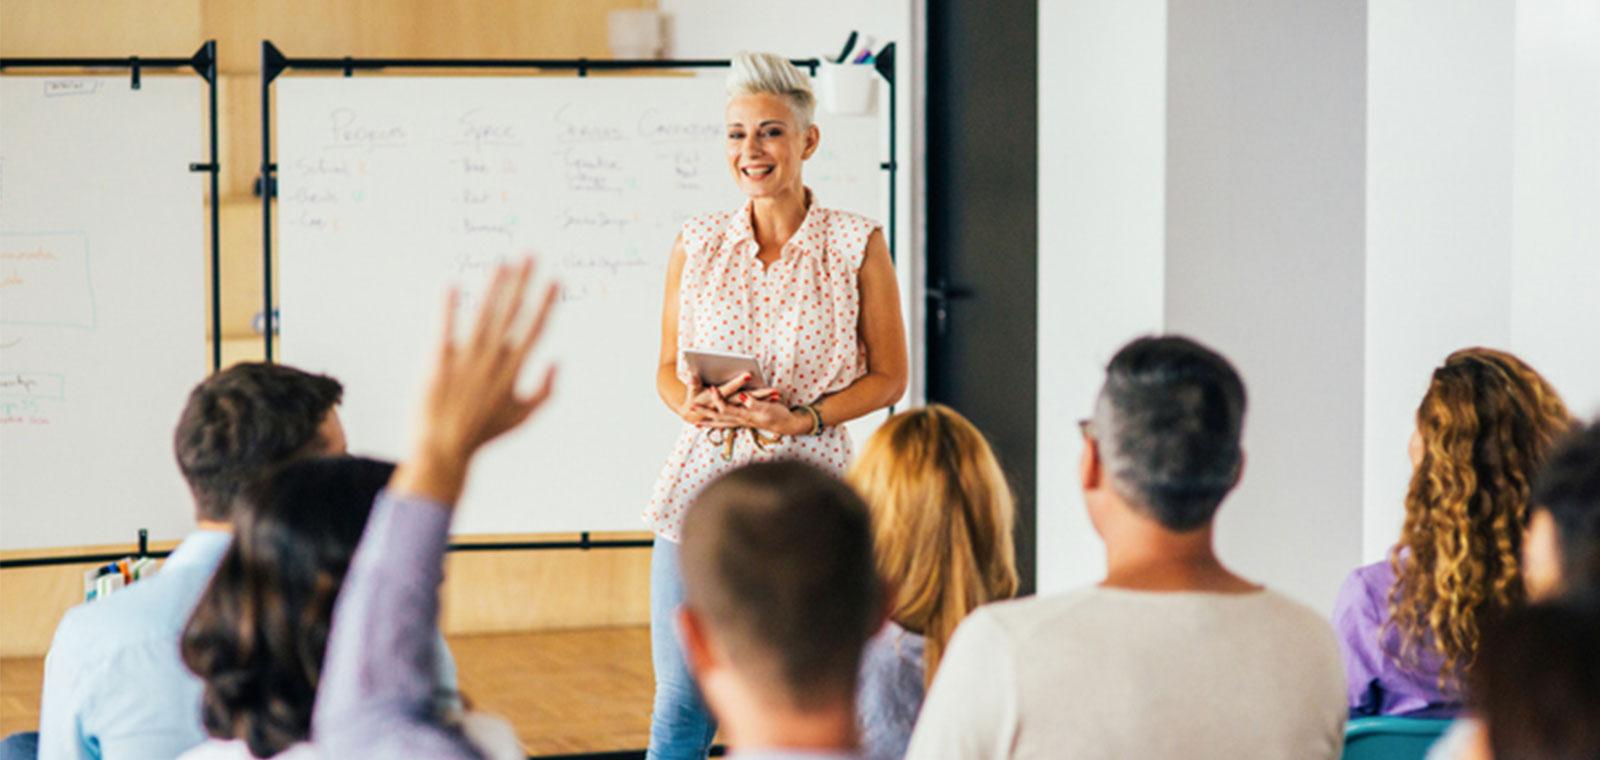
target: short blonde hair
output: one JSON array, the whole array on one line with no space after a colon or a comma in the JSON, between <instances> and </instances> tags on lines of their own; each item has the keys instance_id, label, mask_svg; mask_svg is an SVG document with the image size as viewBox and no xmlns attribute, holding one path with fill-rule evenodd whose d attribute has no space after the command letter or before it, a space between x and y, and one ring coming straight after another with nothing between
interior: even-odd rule
<instances>
[{"instance_id":1,"label":"short blonde hair","mask_svg":"<svg viewBox=\"0 0 1600 760\"><path fill-rule=\"evenodd\" d=\"M729 97L759 94L772 94L784 98L789 104L802 130L814 123L815 99L809 79L784 57L771 53L754 53L742 51L733 56L726 86Z\"/></svg>"},{"instance_id":2,"label":"short blonde hair","mask_svg":"<svg viewBox=\"0 0 1600 760\"><path fill-rule=\"evenodd\" d=\"M997 460L981 432L960 414L945 406L936 404L895 414L872 435L846 478L859 491L870 509L877 568L893 592L889 617L907 629L924 635L924 684L931 684L943 654L959 623L979 605L1013 596L1018 586L1012 531L1014 519L1013 496Z\"/></svg>"}]
</instances>

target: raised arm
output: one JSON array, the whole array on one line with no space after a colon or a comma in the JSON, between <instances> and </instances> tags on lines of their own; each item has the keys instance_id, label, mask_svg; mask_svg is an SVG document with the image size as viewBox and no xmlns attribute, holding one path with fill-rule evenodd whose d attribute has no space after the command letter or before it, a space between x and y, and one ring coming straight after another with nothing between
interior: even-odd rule
<instances>
[{"instance_id":1,"label":"raised arm","mask_svg":"<svg viewBox=\"0 0 1600 760\"><path fill-rule=\"evenodd\" d=\"M468 341L458 346L454 337L455 292L448 301L438 356L425 394L412 451L377 502L338 598L313 716L313 741L330 757L394 757L477 758L480 754L452 727L445 725L433 707L439 586L452 509L463 490L472 456L485 444L526 421L551 395L553 368L530 396L516 391L517 380L543 329L556 292L552 284L530 316L525 303L533 266L527 260L517 269L499 268L491 284Z\"/></svg>"}]
</instances>

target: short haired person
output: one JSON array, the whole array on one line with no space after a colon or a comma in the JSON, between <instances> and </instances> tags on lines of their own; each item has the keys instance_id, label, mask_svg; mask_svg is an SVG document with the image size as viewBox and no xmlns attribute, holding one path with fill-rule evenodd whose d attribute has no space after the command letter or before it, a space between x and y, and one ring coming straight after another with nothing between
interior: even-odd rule
<instances>
[{"instance_id":1,"label":"short haired person","mask_svg":"<svg viewBox=\"0 0 1600 760\"><path fill-rule=\"evenodd\" d=\"M336 409L343 391L338 381L280 365L248 362L230 367L201 382L189 395L173 437L177 462L193 496L197 528L177 546L157 574L113 595L71 608L59 624L45 662L40 724L40 756L46 760L74 758L173 758L207 738L200 719L201 683L180 660L179 641L185 623L230 544L235 496L269 469L299 457L344 453L345 439Z\"/></svg>"},{"instance_id":2,"label":"short haired person","mask_svg":"<svg viewBox=\"0 0 1600 760\"><path fill-rule=\"evenodd\" d=\"M874 431L846 478L861 494L872 516L876 563L890 593L889 620L865 650L857 704L863 756L869 760L903 759L925 692L959 623L979 605L1014 596L1018 583L1012 534L1014 518L1013 497L999 463L981 432L956 411L939 403L898 413Z\"/></svg>"},{"instance_id":3,"label":"short haired person","mask_svg":"<svg viewBox=\"0 0 1600 760\"><path fill-rule=\"evenodd\" d=\"M1355 569L1341 588L1332 613L1347 671L1347 699L1352 714L1448 717L1461 711L1463 700L1461 686L1476 657L1484 622L1524 602L1519 550L1529 515L1530 485L1555 442L1572 423L1561 397L1539 373L1512 354L1488 348L1468 348L1451 353L1434 372L1416 413L1416 427L1409 446L1414 469L1405 499L1406 517L1397 542L1386 559Z\"/></svg>"},{"instance_id":4,"label":"short haired person","mask_svg":"<svg viewBox=\"0 0 1600 760\"><path fill-rule=\"evenodd\" d=\"M957 631L924 704L908 758L1337 758L1341 752L1345 715L1342 668L1332 631L1320 614L1230 572L1213 551L1213 517L1243 471L1241 436L1246 402L1244 384L1226 359L1192 340L1176 336L1135 339L1112 358L1090 422L1086 421L1080 477L1090 520L1106 545L1107 575L1098 585L1068 593L986 605L971 614Z\"/></svg>"},{"instance_id":5,"label":"short haired person","mask_svg":"<svg viewBox=\"0 0 1600 760\"><path fill-rule=\"evenodd\" d=\"M687 599L678 616L690 669L723 729L732 757L817 759L857 757L856 690L864 644L884 620L884 592L874 566L872 538L866 506L850 487L824 472L797 461L752 464L717 479L700 494L685 524L681 558Z\"/></svg>"},{"instance_id":6,"label":"short haired person","mask_svg":"<svg viewBox=\"0 0 1600 760\"><path fill-rule=\"evenodd\" d=\"M688 674L672 620L683 597L676 556L681 527L697 491L717 476L752 461L798 458L842 476L851 455L851 442L842 424L894 403L904 392L909 369L895 273L880 224L856 214L828 207L803 183L803 163L817 151L822 135L813 118L815 102L808 79L781 55L741 53L732 58L725 111L727 167L734 183L747 200L739 209L704 214L685 220L670 256L664 294L656 388L664 404L683 421L681 432L657 479L643 517L656 536L651 577L652 653L656 683L648 756L681 760L706 757L716 729ZM752 355L759 364L767 388L746 377L735 378L721 387L704 387L682 354L688 349Z\"/></svg>"}]
</instances>

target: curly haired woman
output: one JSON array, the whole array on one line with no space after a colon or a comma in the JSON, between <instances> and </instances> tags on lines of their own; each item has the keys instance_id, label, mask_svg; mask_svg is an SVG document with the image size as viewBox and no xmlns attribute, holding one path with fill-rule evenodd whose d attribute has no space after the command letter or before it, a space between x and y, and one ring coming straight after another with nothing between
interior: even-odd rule
<instances>
[{"instance_id":1,"label":"curly haired woman","mask_svg":"<svg viewBox=\"0 0 1600 760\"><path fill-rule=\"evenodd\" d=\"M1410 443L1413 473L1406 499L1406 515L1400 539L1386 560L1356 569L1346 581L1335 604L1334 619L1346 665L1349 706L1353 714L1452 716L1461 709L1461 685L1476 660L1483 624L1522 602L1524 594L1519 555L1529 507L1530 481L1572 419L1558 394L1536 371L1509 353L1472 347L1452 353L1434 373L1417 413L1417 426Z\"/></svg>"}]
</instances>

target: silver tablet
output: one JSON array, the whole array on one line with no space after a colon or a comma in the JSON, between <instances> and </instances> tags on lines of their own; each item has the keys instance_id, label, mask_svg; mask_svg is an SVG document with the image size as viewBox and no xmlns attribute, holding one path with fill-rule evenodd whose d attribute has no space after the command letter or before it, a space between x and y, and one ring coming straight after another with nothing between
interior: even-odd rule
<instances>
[{"instance_id":1,"label":"silver tablet","mask_svg":"<svg viewBox=\"0 0 1600 760\"><path fill-rule=\"evenodd\" d=\"M727 383L744 373L749 373L751 378L744 386L754 388L766 388L768 385L757 359L752 355L716 351L686 350L683 353L685 361L691 372L698 376L704 386L715 386Z\"/></svg>"}]
</instances>

